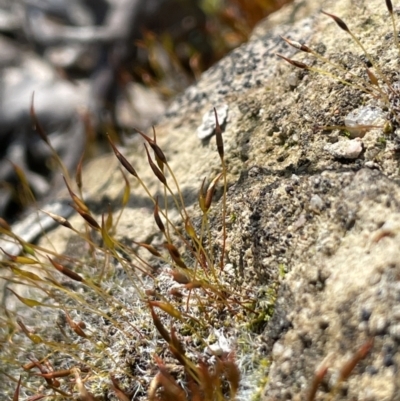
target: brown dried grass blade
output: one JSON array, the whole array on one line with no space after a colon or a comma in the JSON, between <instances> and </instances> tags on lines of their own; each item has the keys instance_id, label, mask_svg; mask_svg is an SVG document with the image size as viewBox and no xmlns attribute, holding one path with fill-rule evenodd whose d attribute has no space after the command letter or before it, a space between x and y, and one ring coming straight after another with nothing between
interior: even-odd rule
<instances>
[{"instance_id":1,"label":"brown dried grass blade","mask_svg":"<svg viewBox=\"0 0 400 401\"><path fill-rule=\"evenodd\" d=\"M162 397L162 401L187 401L185 393L173 377L168 371L164 364L162 363L161 359L156 356L155 357L160 372L159 381L159 386L163 386Z\"/></svg>"},{"instance_id":2,"label":"brown dried grass blade","mask_svg":"<svg viewBox=\"0 0 400 401\"><path fill-rule=\"evenodd\" d=\"M66 276L76 281L85 283L85 281L81 276L68 268L60 264L52 259L47 255L47 257L53 266L60 272Z\"/></svg>"},{"instance_id":3,"label":"brown dried grass blade","mask_svg":"<svg viewBox=\"0 0 400 401\"><path fill-rule=\"evenodd\" d=\"M12 261L19 264L25 264L30 265L37 264L40 263L36 260L28 257L22 256L15 256L9 253L2 248L0 246L0 248L5 255Z\"/></svg>"},{"instance_id":4,"label":"brown dried grass blade","mask_svg":"<svg viewBox=\"0 0 400 401\"><path fill-rule=\"evenodd\" d=\"M43 341L41 337L37 335L30 332L24 324L21 319L17 318L16 321L25 335L35 344L39 344L43 343Z\"/></svg>"},{"instance_id":5,"label":"brown dried grass blade","mask_svg":"<svg viewBox=\"0 0 400 401\"><path fill-rule=\"evenodd\" d=\"M109 235L107 231L105 222L104 218L104 214L102 214L102 220L101 231L101 235L105 245L108 249L114 249L115 245L113 238Z\"/></svg>"},{"instance_id":6,"label":"brown dried grass blade","mask_svg":"<svg viewBox=\"0 0 400 401\"><path fill-rule=\"evenodd\" d=\"M148 160L148 162L154 174L159 180L161 183L167 187L168 187L166 178L162 171L158 168L151 158L150 154L147 148L146 144L144 144Z\"/></svg>"},{"instance_id":7,"label":"brown dried grass blade","mask_svg":"<svg viewBox=\"0 0 400 401\"><path fill-rule=\"evenodd\" d=\"M195 230L191 222L189 217L188 216L185 220L185 230L189 237L197 242L198 240L198 238Z\"/></svg>"},{"instance_id":8,"label":"brown dried grass blade","mask_svg":"<svg viewBox=\"0 0 400 401\"><path fill-rule=\"evenodd\" d=\"M21 381L22 379L20 375L17 385L17 386L14 393L13 397L13 401L19 401L19 397L21 384Z\"/></svg>"},{"instance_id":9,"label":"brown dried grass blade","mask_svg":"<svg viewBox=\"0 0 400 401\"><path fill-rule=\"evenodd\" d=\"M71 198L75 204L77 208L78 208L84 212L87 213L89 213L89 209L85 204L72 190L66 178L64 176L63 178L66 185Z\"/></svg>"},{"instance_id":10,"label":"brown dried grass blade","mask_svg":"<svg viewBox=\"0 0 400 401\"><path fill-rule=\"evenodd\" d=\"M134 241L132 242L139 246L144 248L148 251L153 255L160 258L161 257L162 257L161 253L157 251L154 247L148 244L140 242L136 242Z\"/></svg>"},{"instance_id":11,"label":"brown dried grass blade","mask_svg":"<svg viewBox=\"0 0 400 401\"><path fill-rule=\"evenodd\" d=\"M86 212L78 207L74 205L71 205L81 216L92 228L98 231L102 230L100 226L90 213Z\"/></svg>"},{"instance_id":12,"label":"brown dried grass blade","mask_svg":"<svg viewBox=\"0 0 400 401\"><path fill-rule=\"evenodd\" d=\"M158 196L155 200L154 213L154 218L157 225L160 231L165 235L166 233L165 227L160 217L159 213L158 200Z\"/></svg>"},{"instance_id":13,"label":"brown dried grass blade","mask_svg":"<svg viewBox=\"0 0 400 401\"><path fill-rule=\"evenodd\" d=\"M199 206L203 213L207 213L207 210L205 204L206 193L205 192L205 184L206 178L204 178L202 182L198 197Z\"/></svg>"},{"instance_id":14,"label":"brown dried grass blade","mask_svg":"<svg viewBox=\"0 0 400 401\"><path fill-rule=\"evenodd\" d=\"M313 52L310 47L307 46L296 41L288 39L288 38L281 36L280 36L283 40L291 46L301 51L309 53L313 53Z\"/></svg>"},{"instance_id":15,"label":"brown dried grass blade","mask_svg":"<svg viewBox=\"0 0 400 401\"><path fill-rule=\"evenodd\" d=\"M43 306L47 306L42 303L38 301L31 299L23 297L19 295L14 291L10 288L7 289L14 294L23 304L29 307Z\"/></svg>"},{"instance_id":16,"label":"brown dried grass blade","mask_svg":"<svg viewBox=\"0 0 400 401\"><path fill-rule=\"evenodd\" d=\"M217 112L215 106L214 108L214 113L215 117L216 125L215 131L216 137L217 150L219 155L222 161L224 158L224 146L221 127L219 123Z\"/></svg>"},{"instance_id":17,"label":"brown dried grass blade","mask_svg":"<svg viewBox=\"0 0 400 401\"><path fill-rule=\"evenodd\" d=\"M127 160L119 151L110 138L108 134L107 137L107 138L113 150L115 155L123 167L132 175L137 178L139 178L138 174L137 174L135 169L133 167Z\"/></svg>"},{"instance_id":18,"label":"brown dried grass blade","mask_svg":"<svg viewBox=\"0 0 400 401\"><path fill-rule=\"evenodd\" d=\"M209 187L206 194L205 203L205 207L207 211L208 211L211 206L212 201L216 186L218 182L222 175L222 173L213 179L213 180L209 186Z\"/></svg>"},{"instance_id":19,"label":"brown dried grass blade","mask_svg":"<svg viewBox=\"0 0 400 401\"><path fill-rule=\"evenodd\" d=\"M87 390L84 385L80 376L80 372L78 368L74 368L73 367L72 372L75 376L75 382L80 396L80 400L83 401L97 401L93 394L87 391Z\"/></svg>"},{"instance_id":20,"label":"brown dried grass blade","mask_svg":"<svg viewBox=\"0 0 400 401\"><path fill-rule=\"evenodd\" d=\"M165 341L169 344L170 344L171 340L170 336L168 332L165 328L161 322L161 321L155 312L153 306L149 303L151 314L153 321L158 331Z\"/></svg>"},{"instance_id":21,"label":"brown dried grass blade","mask_svg":"<svg viewBox=\"0 0 400 401\"><path fill-rule=\"evenodd\" d=\"M169 272L173 278L175 282L179 283L180 284L188 284L190 281L190 277L178 270L174 269Z\"/></svg>"},{"instance_id":22,"label":"brown dried grass blade","mask_svg":"<svg viewBox=\"0 0 400 401\"><path fill-rule=\"evenodd\" d=\"M54 371L47 373L37 373L36 375L40 376L46 379L51 379L55 378L66 377L72 374L72 373L71 369L64 369L66 370Z\"/></svg>"},{"instance_id":23,"label":"brown dried grass blade","mask_svg":"<svg viewBox=\"0 0 400 401\"><path fill-rule=\"evenodd\" d=\"M336 16L332 14L326 12L322 10L321 12L326 15L332 18L339 27L346 32L350 34L351 34L351 32L347 26L344 22L343 20Z\"/></svg>"},{"instance_id":24,"label":"brown dried grass blade","mask_svg":"<svg viewBox=\"0 0 400 401\"><path fill-rule=\"evenodd\" d=\"M379 87L379 83L377 78L376 76L370 69L366 68L367 74L369 79L371 83L371 84Z\"/></svg>"},{"instance_id":25,"label":"brown dried grass blade","mask_svg":"<svg viewBox=\"0 0 400 401\"><path fill-rule=\"evenodd\" d=\"M111 372L110 374L110 378L112 382L112 386L111 386L115 394L119 401L130 401L131 399L121 388L117 380Z\"/></svg>"},{"instance_id":26,"label":"brown dried grass blade","mask_svg":"<svg viewBox=\"0 0 400 401\"><path fill-rule=\"evenodd\" d=\"M75 323L67 312L68 311L64 311L65 313L67 322L71 329L79 336L86 339L88 337L84 331L82 329L79 324Z\"/></svg>"},{"instance_id":27,"label":"brown dried grass blade","mask_svg":"<svg viewBox=\"0 0 400 401\"><path fill-rule=\"evenodd\" d=\"M398 33L394 16L393 7L391 0L386 0L386 5L390 14L393 28L393 32L395 44L399 51L400 53L400 48L398 36Z\"/></svg>"},{"instance_id":28,"label":"brown dried grass blade","mask_svg":"<svg viewBox=\"0 0 400 401\"><path fill-rule=\"evenodd\" d=\"M75 180L75 181L80 192L82 191L82 166L83 164L84 152L81 156L76 169Z\"/></svg>"},{"instance_id":29,"label":"brown dried grass blade","mask_svg":"<svg viewBox=\"0 0 400 401\"><path fill-rule=\"evenodd\" d=\"M370 350L371 350L374 343L374 339L372 338L366 341L353 356L350 360L346 362L340 371L338 382L346 381L351 374L355 367L360 361L366 357Z\"/></svg>"},{"instance_id":30,"label":"brown dried grass blade","mask_svg":"<svg viewBox=\"0 0 400 401\"><path fill-rule=\"evenodd\" d=\"M230 385L231 393L231 398L234 399L237 393L239 387L240 381L241 376L240 371L236 363L234 353L230 353L227 358L226 360L222 361L222 363L226 378L228 381Z\"/></svg>"},{"instance_id":31,"label":"brown dried grass blade","mask_svg":"<svg viewBox=\"0 0 400 401\"><path fill-rule=\"evenodd\" d=\"M204 393L204 400L211 400L213 399L214 387L214 379L210 373L208 368L206 364L202 361L200 361L198 370L199 378L200 382L199 383Z\"/></svg>"},{"instance_id":32,"label":"brown dried grass blade","mask_svg":"<svg viewBox=\"0 0 400 401\"><path fill-rule=\"evenodd\" d=\"M67 228L74 230L73 226L72 226L68 220L63 217L41 209L39 210L46 214L50 217L56 222L61 225Z\"/></svg>"},{"instance_id":33,"label":"brown dried grass blade","mask_svg":"<svg viewBox=\"0 0 400 401\"><path fill-rule=\"evenodd\" d=\"M183 320L182 315L173 305L167 302L157 301L148 301L149 304L151 308L156 307L157 307L172 317L179 320Z\"/></svg>"},{"instance_id":34,"label":"brown dried grass blade","mask_svg":"<svg viewBox=\"0 0 400 401\"><path fill-rule=\"evenodd\" d=\"M139 130L135 130L146 140L149 145L153 150L156 157L156 158L164 164L167 164L167 160L161 148L157 145L156 140L156 136L154 127L153 126L154 140L149 137Z\"/></svg>"},{"instance_id":35,"label":"brown dried grass blade","mask_svg":"<svg viewBox=\"0 0 400 401\"><path fill-rule=\"evenodd\" d=\"M185 355L185 350L182 344L179 340L176 334L176 331L174 327L171 327L171 342L170 346L172 346L177 353L182 357L186 356Z\"/></svg>"},{"instance_id":36,"label":"brown dried grass blade","mask_svg":"<svg viewBox=\"0 0 400 401\"><path fill-rule=\"evenodd\" d=\"M308 391L307 400L308 401L314 401L318 388L325 376L328 371L328 366L322 366L315 374L312 381Z\"/></svg>"},{"instance_id":37,"label":"brown dried grass blade","mask_svg":"<svg viewBox=\"0 0 400 401\"><path fill-rule=\"evenodd\" d=\"M172 259L176 265L184 269L187 269L187 267L182 258L178 250L174 245L167 243L163 245L168 251Z\"/></svg>"},{"instance_id":38,"label":"brown dried grass blade","mask_svg":"<svg viewBox=\"0 0 400 401\"><path fill-rule=\"evenodd\" d=\"M304 69L309 70L310 68L309 66L304 63L294 60L293 60L282 55L278 53L276 53L276 55L286 61L292 65L301 69Z\"/></svg>"}]
</instances>

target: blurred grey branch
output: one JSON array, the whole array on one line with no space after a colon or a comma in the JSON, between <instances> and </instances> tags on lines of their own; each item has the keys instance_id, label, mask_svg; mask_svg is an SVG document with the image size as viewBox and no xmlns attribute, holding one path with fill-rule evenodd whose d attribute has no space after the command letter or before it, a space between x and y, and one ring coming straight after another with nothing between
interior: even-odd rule
<instances>
[{"instance_id":1,"label":"blurred grey branch","mask_svg":"<svg viewBox=\"0 0 400 401\"><path fill-rule=\"evenodd\" d=\"M46 196L51 198L56 183L60 181L60 173L54 174L49 166L50 153L32 129L32 122L29 112L31 95L35 91L35 110L38 118L69 170L73 170L85 148L86 130L79 109L90 113L95 130L105 122L111 123L116 127L121 126L121 120L117 115L117 104L120 98L128 98L128 95L120 96L127 88L120 85L121 71L132 71L134 65L138 63L138 48L136 42L141 39L143 30L148 30L157 33L168 32L173 41L187 41L193 31L201 32L205 25L205 16L198 5L198 0L0 0L0 216L7 216L15 212L9 206L15 203L17 196L18 178L10 161L22 168L35 195L39 198ZM145 101L142 90L139 101L151 107L143 122L135 121L130 124L145 129L145 124L153 124L165 105L153 96L151 101ZM59 73L60 69L66 71L79 71L79 76L72 81L64 79ZM207 42L200 37L201 52L208 51ZM139 112L134 115L140 118Z\"/></svg>"},{"instance_id":2,"label":"blurred grey branch","mask_svg":"<svg viewBox=\"0 0 400 401\"><path fill-rule=\"evenodd\" d=\"M35 41L44 45L52 45L76 43L83 44L99 44L112 43L118 41L126 41L133 37L134 31L138 37L138 33L141 19L143 21L144 11L149 8L149 4L154 3L154 5L161 2L157 0L148 0L146 6L146 1L138 0L113 0L110 5L110 9L102 26L63 26L52 23L48 20L43 12L37 12L28 17L28 28ZM38 0L28 0L28 3L38 3Z\"/></svg>"}]
</instances>

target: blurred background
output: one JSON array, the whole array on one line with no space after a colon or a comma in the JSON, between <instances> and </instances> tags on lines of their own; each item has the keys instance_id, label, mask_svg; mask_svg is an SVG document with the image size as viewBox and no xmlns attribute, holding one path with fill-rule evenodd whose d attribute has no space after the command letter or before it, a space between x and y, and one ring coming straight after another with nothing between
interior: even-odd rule
<instances>
[{"instance_id":1,"label":"blurred background","mask_svg":"<svg viewBox=\"0 0 400 401\"><path fill-rule=\"evenodd\" d=\"M104 151L104 133L110 134L117 142L123 140L124 134L134 132L135 128L143 130L156 123L173 97L198 79L202 72L214 64L228 52L247 40L257 22L291 0L0 0L0 217L12 222L35 201L45 201L51 198L62 184L52 153L47 145L33 129L32 117L37 118L52 145L69 171L74 171L82 155L87 159Z\"/></svg>"}]
</instances>

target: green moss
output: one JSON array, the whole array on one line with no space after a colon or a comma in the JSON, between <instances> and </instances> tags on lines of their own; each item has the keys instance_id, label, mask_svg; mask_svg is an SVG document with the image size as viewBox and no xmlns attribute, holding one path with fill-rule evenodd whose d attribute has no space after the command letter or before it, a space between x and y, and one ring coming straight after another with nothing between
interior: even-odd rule
<instances>
[{"instance_id":1,"label":"green moss","mask_svg":"<svg viewBox=\"0 0 400 401\"><path fill-rule=\"evenodd\" d=\"M387 141L386 137L382 136L378 138L377 141L378 145L384 148L385 146L386 148Z\"/></svg>"},{"instance_id":2,"label":"green moss","mask_svg":"<svg viewBox=\"0 0 400 401\"><path fill-rule=\"evenodd\" d=\"M268 374L271 363L269 359L265 358L262 359L260 359L259 364L258 370L259 371L254 374L259 374L260 378L258 382L258 390L252 395L251 400L252 401L260 401L263 393L263 391L268 383L269 379Z\"/></svg>"},{"instance_id":3,"label":"green moss","mask_svg":"<svg viewBox=\"0 0 400 401\"><path fill-rule=\"evenodd\" d=\"M258 310L257 316L247 323L247 327L250 331L254 332L259 333L263 331L266 325L271 318L274 312L274 308L277 296L277 292L278 284L276 283L260 291L258 295L258 299L259 301L256 310Z\"/></svg>"},{"instance_id":4,"label":"green moss","mask_svg":"<svg viewBox=\"0 0 400 401\"><path fill-rule=\"evenodd\" d=\"M279 264L278 269L279 267L279 275L282 280L286 275L287 271L287 268L285 264Z\"/></svg>"}]
</instances>

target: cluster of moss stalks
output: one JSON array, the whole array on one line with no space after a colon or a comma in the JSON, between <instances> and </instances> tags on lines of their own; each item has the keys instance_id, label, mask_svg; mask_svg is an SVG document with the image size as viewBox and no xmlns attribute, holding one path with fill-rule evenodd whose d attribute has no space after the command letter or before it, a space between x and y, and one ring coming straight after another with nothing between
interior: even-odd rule
<instances>
[{"instance_id":1,"label":"cluster of moss stalks","mask_svg":"<svg viewBox=\"0 0 400 401\"><path fill-rule=\"evenodd\" d=\"M157 200L111 139L110 145L120 163L124 188L118 212L108 209L100 216L91 211L83 197L81 162L78 167L74 183L37 120L32 102L31 114L38 134L52 150L54 159L62 170L73 208L83 217L84 229L76 229L64 218L42 210L81 241L82 249L79 256L72 257L24 241L13 233L6 221L0 219L0 233L3 240L19 244L22 250L20 254L11 254L1 249L0 275L5 281L0 317L0 398L14 395L14 400L71 399L78 397L83 400L103 399L218 400L236 399L244 373L259 368L259 376L253 374L256 382L264 383L269 361L255 358L254 339L271 316L277 288L260 289L263 296L262 308L257 298L257 289L246 283L225 259L227 175L221 130L217 122L216 137L222 172L207 185L204 179L198 198L198 210L188 210L177 180L156 140L141 133L147 145L145 150L149 166L161 184L164 197ZM233 46L247 40L253 27L265 15L277 9L288 1L266 0L254 3L240 0L229 0L222 8L221 2L203 1L207 14L215 17L209 28L222 31L220 42L212 42L218 58ZM148 198L154 205L154 220L163 240L156 245L132 241L129 245L118 239L118 223L130 199L130 175L139 182ZM21 183L20 195L30 203L36 204L24 173L18 166L14 166ZM222 200L213 208L214 191L222 187ZM222 227L222 232L215 234L215 225ZM149 55L153 47L148 44ZM196 72L196 62L191 66ZM173 218L177 210L179 218Z\"/></svg>"},{"instance_id":2,"label":"cluster of moss stalks","mask_svg":"<svg viewBox=\"0 0 400 401\"><path fill-rule=\"evenodd\" d=\"M64 171L65 184L68 189L72 206L83 219L85 228L78 230L64 217L43 211L82 241L82 255L75 257L67 256L25 241L15 235L5 221L0 221L2 238L21 244L22 252L15 256L2 249L1 275L7 280L5 296L13 301L12 308L3 303L0 321L0 371L9 393L14 392L14 399L35 400L44 399L65 400L79 398L84 401L97 399L132 400L236 400L244 372L261 366L265 377L266 364L260 360L253 360L255 352L251 344L260 326L260 315L264 323L271 315L258 307L255 288L248 285L226 261L227 213L227 173L221 129L215 114L217 148L222 171L207 184L205 178L198 193L198 210L189 212L177 180L162 149L158 146L155 131L153 139L142 132L148 165L161 185L162 199L155 197L133 167L110 138L109 143L120 164L124 187L119 211L114 213L109 209L99 216L92 212L82 196L82 164L78 166L74 184L54 151L54 156ZM154 220L161 239L157 245L133 241L128 244L118 239L118 223L130 198L130 176L140 184L153 206ZM36 117L32 101L31 115L37 132L51 149L51 144ZM222 187L222 198L213 212L213 200L217 187ZM222 228L218 234L210 226L216 224ZM274 299L275 291L269 291L270 301ZM179 218L171 218L173 209ZM19 170L22 183L26 181Z\"/></svg>"},{"instance_id":3,"label":"cluster of moss stalks","mask_svg":"<svg viewBox=\"0 0 400 401\"><path fill-rule=\"evenodd\" d=\"M0 219L0 232L4 239L20 244L22 254L14 255L2 250L4 257L0 267L7 282L5 295L15 301L1 305L0 326L0 373L5 384L3 393L17 400L67 400L79 398L83 401L104 400L197 400L202 401L248 399L257 386L265 384L269 362L256 354L257 336L273 313L273 303L276 296L276 283L265 289L249 284L226 260L226 243L228 222L227 203L227 172L221 128L216 114L216 146L221 165L220 173L207 184L205 178L198 193L198 209L187 208L178 182L163 151L158 145L155 130L152 138L142 133L148 165L161 186L162 198L154 196L128 159L122 154L115 143L109 138L110 146L120 164L124 187L118 213L109 208L99 216L90 209L82 194L82 162L78 166L74 185L55 150L52 154L63 171L72 206L85 222L83 230L77 230L66 218L44 211L56 222L81 240L83 253L78 257L68 256L24 241L13 233L6 221ZM153 205L154 222L162 239L156 244L119 240L118 224L131 196L129 175L138 182ZM361 346L341 368L337 385L331 393L331 398L342 381L347 379L359 361L365 357L373 346L372 338ZM312 401L330 366L324 364L316 372L307 391L306 399ZM52 150L51 144L36 117L32 101L31 115L38 134ZM378 79L369 71L372 86L367 87L370 92L376 90L379 97L387 94L379 88ZM319 57L307 46L285 39L290 45ZM15 166L25 192L29 194L27 181L22 171ZM280 56L299 68L313 70L305 64ZM222 186L222 198L215 208L215 191ZM348 33L353 36L344 23L335 16L328 14ZM250 383L248 373L256 383ZM256 298L263 293L264 299Z\"/></svg>"}]
</instances>

